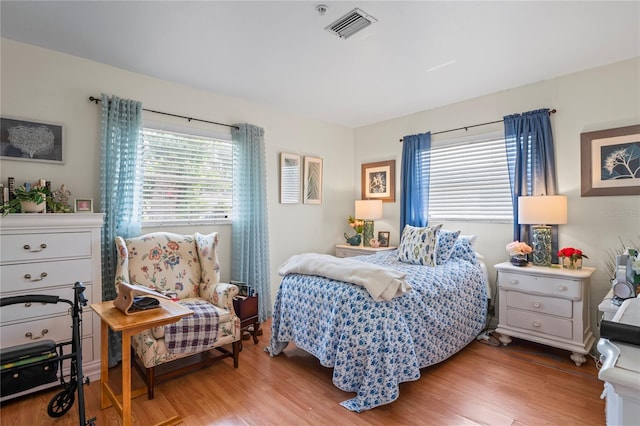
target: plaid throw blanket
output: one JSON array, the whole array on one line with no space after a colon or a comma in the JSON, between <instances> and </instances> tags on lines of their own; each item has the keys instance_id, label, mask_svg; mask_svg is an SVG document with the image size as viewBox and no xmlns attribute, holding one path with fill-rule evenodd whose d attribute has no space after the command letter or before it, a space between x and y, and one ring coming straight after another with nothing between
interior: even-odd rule
<instances>
[{"instance_id":1,"label":"plaid throw blanket","mask_svg":"<svg viewBox=\"0 0 640 426\"><path fill-rule=\"evenodd\" d=\"M194 315L182 318L179 322L165 326L165 343L170 353L179 354L201 352L211 347L217 339L219 320L218 312L210 303L206 302L188 301L190 302L179 302L184 306L192 310Z\"/></svg>"}]
</instances>

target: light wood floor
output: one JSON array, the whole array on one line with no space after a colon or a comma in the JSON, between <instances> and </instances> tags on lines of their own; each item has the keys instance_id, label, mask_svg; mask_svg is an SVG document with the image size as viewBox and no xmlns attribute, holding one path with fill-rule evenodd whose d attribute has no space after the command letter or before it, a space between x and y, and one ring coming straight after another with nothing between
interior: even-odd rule
<instances>
[{"instance_id":1,"label":"light wood floor","mask_svg":"<svg viewBox=\"0 0 640 426\"><path fill-rule=\"evenodd\" d=\"M597 378L597 370L592 359L579 368L570 361L568 352L518 340L506 347L494 347L475 341L450 359L438 365L423 369L421 380L400 384L400 397L394 403L358 414L342 408L338 403L355 395L338 390L331 382L331 370L321 366L313 356L291 345L279 357L271 358L263 350L269 338L269 322L258 345L245 340L238 370L234 370L229 358L211 367L156 385L155 400L148 401L144 395L133 401L134 424L147 426L177 414L182 417L184 425L498 425L605 425L604 403L600 398L603 386ZM1 425L78 425L77 400L69 413L58 419L49 418L46 412L48 402L56 391L48 391L22 399L5 402L0 409ZM86 418L97 417L96 425L116 425L120 423L114 408L99 410L99 382L92 382L86 389ZM119 370L118 366L110 371L113 386L118 382ZM134 376L134 387L142 384L139 378Z\"/></svg>"}]
</instances>

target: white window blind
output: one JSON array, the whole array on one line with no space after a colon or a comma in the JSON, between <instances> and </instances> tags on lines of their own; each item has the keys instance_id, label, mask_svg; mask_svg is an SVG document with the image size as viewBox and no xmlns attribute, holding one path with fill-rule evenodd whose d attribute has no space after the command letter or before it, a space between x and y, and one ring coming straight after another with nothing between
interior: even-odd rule
<instances>
[{"instance_id":1,"label":"white window blind","mask_svg":"<svg viewBox=\"0 0 640 426\"><path fill-rule=\"evenodd\" d=\"M429 193L429 218L435 220L501 222L513 222L513 214L504 137L494 135L490 136L484 135L461 142L444 142L432 144Z\"/></svg>"},{"instance_id":2,"label":"white window blind","mask_svg":"<svg viewBox=\"0 0 640 426\"><path fill-rule=\"evenodd\" d=\"M143 188L142 217L143 225L186 224L209 222L230 221L232 205L232 171L233 151L232 142L228 140L185 134L150 128L143 128Z\"/></svg>"}]
</instances>

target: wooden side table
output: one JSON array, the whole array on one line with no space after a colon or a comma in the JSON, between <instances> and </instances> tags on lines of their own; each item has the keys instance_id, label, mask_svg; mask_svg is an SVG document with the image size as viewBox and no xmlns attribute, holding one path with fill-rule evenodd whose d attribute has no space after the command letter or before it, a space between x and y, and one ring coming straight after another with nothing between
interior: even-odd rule
<instances>
[{"instance_id":1,"label":"wooden side table","mask_svg":"<svg viewBox=\"0 0 640 426\"><path fill-rule=\"evenodd\" d=\"M186 316L193 315L191 310L177 303L171 301L160 299L160 308L150 310L129 315L124 314L114 306L113 301L109 301L93 304L89 307L101 318L101 371L100 388L101 410L113 405L122 419L123 426L131 426L132 422L131 414L132 406L132 399L147 392L146 386L135 390L131 390L131 351L129 347L132 336L144 330L173 323ZM122 333L122 403L108 383L108 328ZM180 416L174 416L155 426L174 425L181 422Z\"/></svg>"},{"instance_id":2,"label":"wooden side table","mask_svg":"<svg viewBox=\"0 0 640 426\"><path fill-rule=\"evenodd\" d=\"M240 324L241 332L248 331L253 338L254 344L258 343L259 328L260 324L258 320L258 296L257 294L253 296L236 296L233 300L233 304L236 314L240 319Z\"/></svg>"}]
</instances>

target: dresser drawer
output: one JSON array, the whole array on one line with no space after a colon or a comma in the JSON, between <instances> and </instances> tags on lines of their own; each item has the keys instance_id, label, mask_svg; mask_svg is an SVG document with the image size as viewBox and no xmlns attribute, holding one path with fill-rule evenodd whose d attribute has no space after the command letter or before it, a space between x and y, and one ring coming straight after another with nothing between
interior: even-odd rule
<instances>
[{"instance_id":1,"label":"dresser drawer","mask_svg":"<svg viewBox=\"0 0 640 426\"><path fill-rule=\"evenodd\" d=\"M522 273L517 274L501 271L499 275L499 287L521 291L544 294L546 295L571 299L578 300L582 298L582 286L581 281L575 281L568 279L540 276L527 275Z\"/></svg>"},{"instance_id":2,"label":"dresser drawer","mask_svg":"<svg viewBox=\"0 0 640 426\"><path fill-rule=\"evenodd\" d=\"M507 309L507 325L513 327L525 330L529 330L543 334L560 337L566 339L573 339L573 324L571 320L537 314L532 312L523 311L511 309Z\"/></svg>"},{"instance_id":3,"label":"dresser drawer","mask_svg":"<svg viewBox=\"0 0 640 426\"><path fill-rule=\"evenodd\" d=\"M37 339L35 338L50 339L59 342L67 341L72 339L72 319L69 314L60 316L3 326L0 329L1 336L0 337L1 347L6 347L29 343ZM82 323L82 336L87 337L91 336L93 332L92 328L93 318L92 311L88 309L83 312ZM26 336L30 332L32 337Z\"/></svg>"},{"instance_id":4,"label":"dresser drawer","mask_svg":"<svg viewBox=\"0 0 640 426\"><path fill-rule=\"evenodd\" d=\"M92 280L92 259L83 259L17 264L13 264L0 266L0 277L2 284L2 292L5 297L6 293L19 291L25 294L30 293L41 294L45 294L46 288L54 286L58 287L67 286L71 287L75 282L79 281L86 284Z\"/></svg>"},{"instance_id":5,"label":"dresser drawer","mask_svg":"<svg viewBox=\"0 0 640 426\"><path fill-rule=\"evenodd\" d=\"M91 236L90 232L66 232L68 233L10 234L3 235L0 244L0 248L2 255L1 260L3 264L19 262L78 257L87 257L91 256Z\"/></svg>"},{"instance_id":6,"label":"dresser drawer","mask_svg":"<svg viewBox=\"0 0 640 426\"><path fill-rule=\"evenodd\" d=\"M65 315L71 307L68 303L60 302L56 304L52 303L42 304L43 303L15 304L9 305L2 307L2 318L3 324L21 322L32 319L53 316L58 316ZM57 296L63 299L73 301L74 294L73 287L67 289L59 288L46 291L38 294ZM92 286L85 287L84 295L89 301L93 300L92 295ZM85 307L84 309L83 316L91 316L91 310Z\"/></svg>"},{"instance_id":7,"label":"dresser drawer","mask_svg":"<svg viewBox=\"0 0 640 426\"><path fill-rule=\"evenodd\" d=\"M572 318L573 303L571 300L531 294L514 291L507 291L507 306L509 307L558 316L568 318Z\"/></svg>"}]
</instances>

